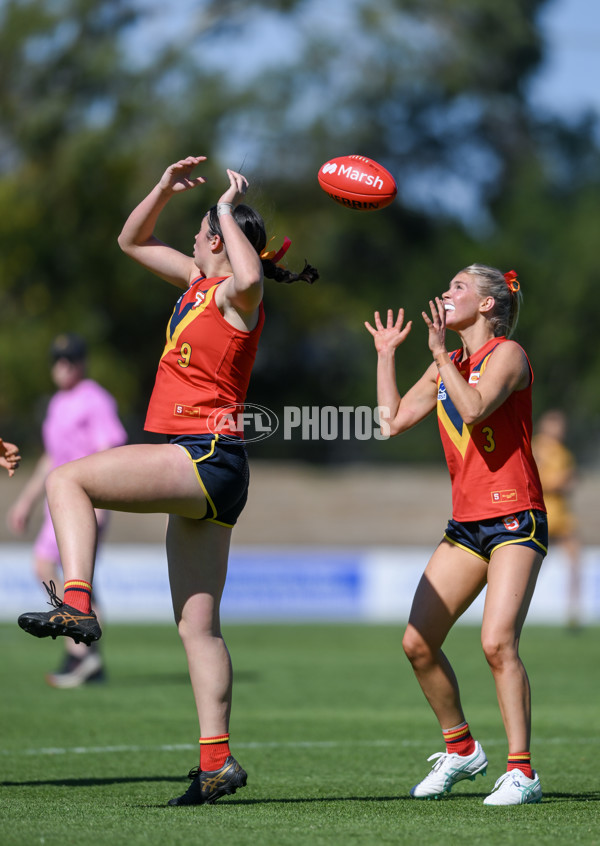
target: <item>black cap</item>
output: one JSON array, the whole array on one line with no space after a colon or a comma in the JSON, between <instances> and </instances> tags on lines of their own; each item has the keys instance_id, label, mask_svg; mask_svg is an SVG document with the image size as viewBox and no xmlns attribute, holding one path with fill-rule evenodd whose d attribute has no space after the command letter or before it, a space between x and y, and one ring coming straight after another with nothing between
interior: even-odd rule
<instances>
[{"instance_id":1,"label":"black cap","mask_svg":"<svg viewBox=\"0 0 600 846\"><path fill-rule=\"evenodd\" d=\"M85 341L78 335L74 333L64 333L57 336L52 343L50 350L50 355L53 362L55 362L62 358L66 359L73 363L80 362L86 359L87 353L87 349Z\"/></svg>"}]
</instances>

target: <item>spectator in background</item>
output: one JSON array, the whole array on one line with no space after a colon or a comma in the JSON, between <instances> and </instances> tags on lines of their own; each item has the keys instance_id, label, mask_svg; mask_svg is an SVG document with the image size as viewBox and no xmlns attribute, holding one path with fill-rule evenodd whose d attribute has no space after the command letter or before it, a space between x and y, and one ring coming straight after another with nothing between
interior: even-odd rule
<instances>
[{"instance_id":1,"label":"spectator in background","mask_svg":"<svg viewBox=\"0 0 600 846\"><path fill-rule=\"evenodd\" d=\"M19 450L17 446L11 443L3 441L0 437L0 466L7 469L9 477L13 477L15 470L19 467L20 457Z\"/></svg>"},{"instance_id":2,"label":"spectator in background","mask_svg":"<svg viewBox=\"0 0 600 846\"><path fill-rule=\"evenodd\" d=\"M25 532L34 507L44 494L45 480L50 471L67 462L125 443L126 433L119 419L115 399L96 382L86 377L87 353L85 341L75 333L60 334L52 343L50 351L52 379L58 389L50 401L42 428L44 451L25 487L8 513L8 527L19 536ZM54 687L69 688L93 681L101 681L105 678L103 664L97 645L89 646L65 638L66 653L58 672L46 675L47 682ZM37 578L42 582L59 581L60 556L48 507L45 503L43 524L34 544L34 567ZM105 530L108 520L108 511L97 511L98 523Z\"/></svg>"},{"instance_id":3,"label":"spectator in background","mask_svg":"<svg viewBox=\"0 0 600 846\"><path fill-rule=\"evenodd\" d=\"M567 622L570 629L577 629L581 624L581 545L579 540L577 523L571 507L570 500L575 480L576 465L574 457L565 445L567 429L567 419L565 413L558 409L550 409L540 417L532 442L532 446L541 479L548 516L549 537L563 549L568 563Z\"/></svg>"}]
</instances>

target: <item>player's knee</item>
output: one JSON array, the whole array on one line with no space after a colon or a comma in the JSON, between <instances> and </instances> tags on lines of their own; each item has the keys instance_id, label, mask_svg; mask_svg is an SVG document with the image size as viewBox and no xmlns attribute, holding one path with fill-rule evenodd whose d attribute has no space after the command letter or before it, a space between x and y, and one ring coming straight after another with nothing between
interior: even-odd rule
<instances>
[{"instance_id":1,"label":"player's knee","mask_svg":"<svg viewBox=\"0 0 600 846\"><path fill-rule=\"evenodd\" d=\"M61 465L50 472L46 478L45 484L47 496L53 495L68 478L69 469L67 465Z\"/></svg>"},{"instance_id":2,"label":"player's knee","mask_svg":"<svg viewBox=\"0 0 600 846\"><path fill-rule=\"evenodd\" d=\"M209 639L221 636L218 622L215 621L211 615L193 615L186 614L185 609L178 621L178 633L185 647L192 647Z\"/></svg>"},{"instance_id":3,"label":"player's knee","mask_svg":"<svg viewBox=\"0 0 600 846\"><path fill-rule=\"evenodd\" d=\"M518 660L518 655L516 645L512 642L506 639L492 635L482 635L481 643L484 654L489 666L493 670L501 670L504 666Z\"/></svg>"},{"instance_id":4,"label":"player's knee","mask_svg":"<svg viewBox=\"0 0 600 846\"><path fill-rule=\"evenodd\" d=\"M433 655L430 647L417 630L410 626L406 630L403 637L402 644L403 649L409 661L415 669L429 665L433 662Z\"/></svg>"},{"instance_id":5,"label":"player's knee","mask_svg":"<svg viewBox=\"0 0 600 846\"><path fill-rule=\"evenodd\" d=\"M45 485L46 493L49 503L62 490L69 486L75 485L81 488L81 483L78 477L74 462L70 462L60 466L51 471L46 478Z\"/></svg>"}]
</instances>

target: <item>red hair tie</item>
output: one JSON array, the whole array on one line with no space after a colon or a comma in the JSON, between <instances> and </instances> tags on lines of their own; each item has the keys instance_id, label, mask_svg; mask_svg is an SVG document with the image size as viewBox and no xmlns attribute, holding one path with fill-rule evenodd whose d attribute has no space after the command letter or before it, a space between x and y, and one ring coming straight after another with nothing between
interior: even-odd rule
<instances>
[{"instance_id":1,"label":"red hair tie","mask_svg":"<svg viewBox=\"0 0 600 846\"><path fill-rule=\"evenodd\" d=\"M503 274L504 278L509 289L511 293L517 293L520 289L520 283L517 277L517 271L511 270Z\"/></svg>"},{"instance_id":2,"label":"red hair tie","mask_svg":"<svg viewBox=\"0 0 600 846\"><path fill-rule=\"evenodd\" d=\"M291 245L291 240L286 236L281 247L278 251L273 250L267 251L266 249L260 254L260 258L265 259L269 259L276 265L283 257ZM269 239L273 241L273 238Z\"/></svg>"}]
</instances>

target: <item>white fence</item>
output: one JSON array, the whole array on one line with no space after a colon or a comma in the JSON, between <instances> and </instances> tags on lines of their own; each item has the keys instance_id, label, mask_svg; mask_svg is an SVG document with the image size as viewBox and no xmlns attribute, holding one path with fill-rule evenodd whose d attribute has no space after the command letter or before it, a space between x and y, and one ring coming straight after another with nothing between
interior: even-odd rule
<instances>
[{"instance_id":1,"label":"white fence","mask_svg":"<svg viewBox=\"0 0 600 846\"><path fill-rule=\"evenodd\" d=\"M406 620L414 591L431 551L424 547L372 548L311 548L233 547L222 613L224 621L282 622L313 621L400 622ZM108 544L103 547L97 564L95 584L105 620L110 621L172 621L165 553L161 545ZM47 596L32 575L31 547L25 544L0 544L0 620L12 621L23 611L44 609ZM567 567L560 551L550 553L544 562L528 618L529 622L563 625L567 616ZM588 547L583 554L581 580L581 622L600 623L600 547ZM483 599L481 595L463 617L464 622L480 621Z\"/></svg>"}]
</instances>

